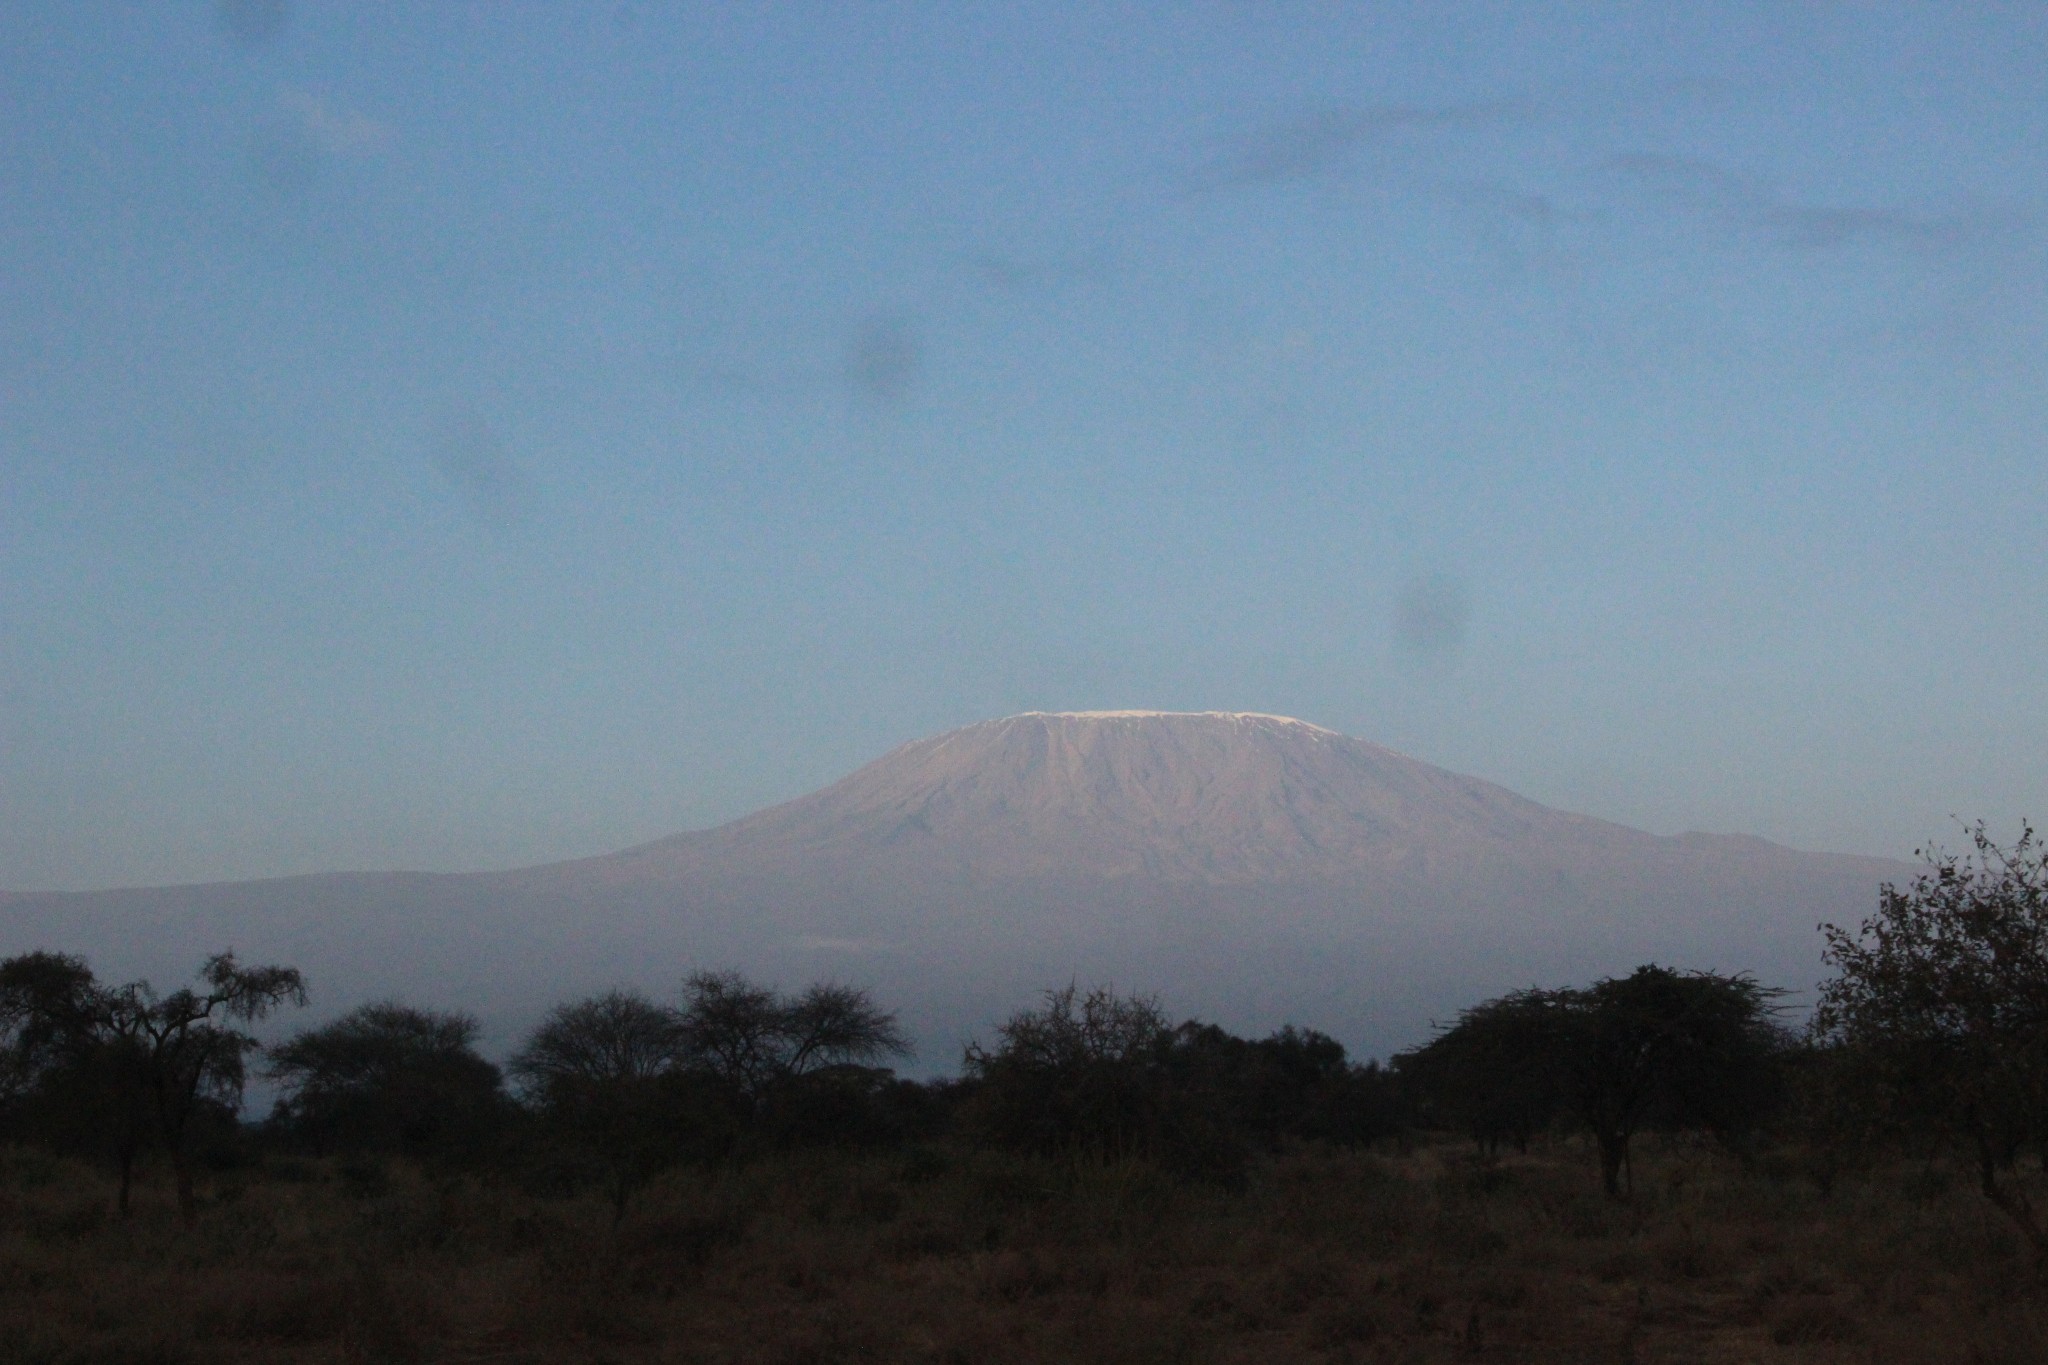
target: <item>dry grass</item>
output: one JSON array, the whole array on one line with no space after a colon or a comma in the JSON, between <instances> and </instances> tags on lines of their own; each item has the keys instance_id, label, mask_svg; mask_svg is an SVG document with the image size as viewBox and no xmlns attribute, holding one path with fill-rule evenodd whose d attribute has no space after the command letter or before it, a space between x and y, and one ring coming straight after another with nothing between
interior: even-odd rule
<instances>
[{"instance_id":1,"label":"dry grass","mask_svg":"<svg viewBox=\"0 0 2048 1365\"><path fill-rule=\"evenodd\" d=\"M2035 1362L2048 1335L2048 1295L2016 1241L1970 1189L1922 1176L1844 1181L1826 1201L1806 1185L1690 1148L1646 1154L1632 1205L1603 1200L1586 1154L1565 1143L1531 1156L1487 1163L1449 1144L1394 1156L1299 1149L1260 1167L1242 1191L1178 1187L1144 1166L1089 1169L944 1149L868 1157L800 1156L714 1176L682 1173L650 1191L617 1229L599 1200L545 1199L468 1180L434 1183L409 1168L377 1173L320 1166L222 1178L196 1231L180 1230L167 1189L147 1186L131 1223L112 1220L106 1181L86 1168L22 1153L0 1156L0 1365L168 1365L204 1361L461 1362L650 1361L819 1362L1470 1362Z\"/></svg>"}]
</instances>

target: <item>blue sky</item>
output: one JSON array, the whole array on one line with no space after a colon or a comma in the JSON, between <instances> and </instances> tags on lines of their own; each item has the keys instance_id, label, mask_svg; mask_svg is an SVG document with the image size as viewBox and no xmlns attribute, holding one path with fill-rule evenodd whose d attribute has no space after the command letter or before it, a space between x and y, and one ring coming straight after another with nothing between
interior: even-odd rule
<instances>
[{"instance_id":1,"label":"blue sky","mask_svg":"<svg viewBox=\"0 0 2048 1365\"><path fill-rule=\"evenodd\" d=\"M2036 6L762 5L232 4L5 6L0 18L0 887L69 888L347 868L503 866L616 848L801 794L906 739L1018 709L1244 709L1296 714L1568 807L1652 829L1749 831L1801 846L1906 855L1962 818L2048 817L2048 231L2048 12Z\"/></svg>"}]
</instances>

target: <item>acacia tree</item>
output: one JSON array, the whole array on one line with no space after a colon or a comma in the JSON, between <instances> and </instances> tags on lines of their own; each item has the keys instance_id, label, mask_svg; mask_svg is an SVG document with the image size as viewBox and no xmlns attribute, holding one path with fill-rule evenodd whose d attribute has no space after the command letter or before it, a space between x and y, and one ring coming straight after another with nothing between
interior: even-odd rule
<instances>
[{"instance_id":1,"label":"acacia tree","mask_svg":"<svg viewBox=\"0 0 2048 1365\"><path fill-rule=\"evenodd\" d=\"M100 986L82 959L46 953L24 955L0 964L0 997L16 1073L28 1068L73 1114L103 1126L119 1173L117 1207L124 1218L130 1213L133 1170L143 1144L153 1138L162 1145L173 1167L180 1213L188 1226L197 1220L189 1141L197 1118L215 1106L231 1111L239 1107L245 1079L245 1058L260 1045L244 1028L286 1002L305 1003L304 979L293 967L241 967L231 951L209 957L199 972L200 986L159 995L146 980L109 988Z\"/></svg>"},{"instance_id":2,"label":"acacia tree","mask_svg":"<svg viewBox=\"0 0 2048 1365\"><path fill-rule=\"evenodd\" d=\"M1503 1139L1525 1152L1532 1136L1547 1127L1565 1102L1566 1061L1563 1014L1570 997L1562 992L1527 989L1462 1010L1456 1021L1425 1046L1397 1057L1398 1073L1433 1121L1463 1128L1483 1151L1496 1154Z\"/></svg>"},{"instance_id":3,"label":"acacia tree","mask_svg":"<svg viewBox=\"0 0 2048 1365\"><path fill-rule=\"evenodd\" d=\"M679 1072L684 1050L678 1012L631 992L613 991L552 1009L509 1064L553 1137L599 1168L616 1221L622 1218L634 1190L681 1158L707 1123L701 1106L690 1105L690 1080Z\"/></svg>"},{"instance_id":4,"label":"acacia tree","mask_svg":"<svg viewBox=\"0 0 2048 1365\"><path fill-rule=\"evenodd\" d=\"M2022 1231L2038 1254L2048 1258L2048 1234L2015 1167L2020 1151L2048 1144L2048 851L2027 823L2009 849L1996 844L1981 822L1968 828L1974 855L1922 851L1927 868L1906 888L1883 884L1877 913L1852 932L1830 923L1821 927L1834 977L1823 984L1811 1029L1818 1043L1841 1049L1847 1072L1876 1110L1891 1119L1960 1140L1974 1159L1981 1193Z\"/></svg>"},{"instance_id":5,"label":"acacia tree","mask_svg":"<svg viewBox=\"0 0 2048 1365\"><path fill-rule=\"evenodd\" d=\"M17 1104L76 1049L85 1030L85 1002L94 985L92 974L83 958L47 952L32 952L0 962L0 1103Z\"/></svg>"},{"instance_id":6,"label":"acacia tree","mask_svg":"<svg viewBox=\"0 0 2048 1365\"><path fill-rule=\"evenodd\" d=\"M890 1057L908 1056L911 1048L893 1013L880 1009L865 991L841 983L815 983L783 1006L781 1071L787 1076L802 1076L827 1067L874 1065Z\"/></svg>"},{"instance_id":7,"label":"acacia tree","mask_svg":"<svg viewBox=\"0 0 2048 1365\"><path fill-rule=\"evenodd\" d=\"M776 991L729 972L695 972L684 983L685 1006L675 1015L675 1035L679 1056L725 1083L744 1102L756 1101L780 1073L782 1060L787 1054L786 1005Z\"/></svg>"},{"instance_id":8,"label":"acacia tree","mask_svg":"<svg viewBox=\"0 0 2048 1365\"><path fill-rule=\"evenodd\" d=\"M48 952L32 952L0 962L0 1117L10 1138L33 1138L63 1146L116 1146L121 1116L108 1112L92 1004L98 987L83 958Z\"/></svg>"},{"instance_id":9,"label":"acacia tree","mask_svg":"<svg viewBox=\"0 0 2048 1365\"><path fill-rule=\"evenodd\" d=\"M514 1060L514 1070L530 1083L544 1086L646 1080L673 1070L682 1053L680 1022L676 1010L658 1005L635 992L613 991L553 1009Z\"/></svg>"},{"instance_id":10,"label":"acacia tree","mask_svg":"<svg viewBox=\"0 0 2048 1365\"><path fill-rule=\"evenodd\" d=\"M211 1103L232 1111L239 1108L245 1081L245 1058L261 1046L247 1031L233 1026L261 1020L286 1002L303 1005L307 996L299 970L282 966L241 967L231 950L209 957L199 972L203 989L182 988L160 997L147 981L136 981L99 994L94 1004L97 1027L114 1054L117 1085L144 1094L156 1133L172 1164L181 1219L189 1226L196 1222L197 1210L188 1140L194 1119ZM120 1199L123 1214L127 1212L132 1151L125 1156Z\"/></svg>"},{"instance_id":11,"label":"acacia tree","mask_svg":"<svg viewBox=\"0 0 2048 1365\"><path fill-rule=\"evenodd\" d=\"M760 1105L780 1086L826 1068L871 1065L910 1053L910 1046L893 1013L881 1009L863 989L833 983L816 983L792 999L731 972L693 974L685 983L685 1001L678 1017L678 1034L687 1066L710 1074L733 1089L748 1108Z\"/></svg>"},{"instance_id":12,"label":"acacia tree","mask_svg":"<svg viewBox=\"0 0 2048 1365\"><path fill-rule=\"evenodd\" d=\"M681 1008L659 1005L635 993L615 991L558 1007L546 1017L509 1065L559 1147L598 1169L618 1219L635 1191L657 1173L679 1162L731 1153L748 1122L770 1117L802 1119L803 1082L909 1052L894 1015L878 1008L863 990L821 983L792 998L729 971L688 977Z\"/></svg>"},{"instance_id":13,"label":"acacia tree","mask_svg":"<svg viewBox=\"0 0 2048 1365\"><path fill-rule=\"evenodd\" d=\"M473 1154L490 1139L504 1108L498 1068L475 1052L478 1023L472 1015L425 1010L389 1001L366 1004L325 1025L305 1031L270 1049L265 1071L283 1089L271 1122L281 1132L320 1148L403 1152L410 1155L443 1157Z\"/></svg>"},{"instance_id":14,"label":"acacia tree","mask_svg":"<svg viewBox=\"0 0 2048 1365\"><path fill-rule=\"evenodd\" d=\"M1583 991L1559 992L1568 1104L1594 1138L1600 1154L1603 1188L1611 1195L1632 1192L1632 1138L1646 1127L1712 1132L1732 1139L1776 1098L1777 1063L1786 1041L1772 1014L1776 994L1746 977L1645 965L1626 977L1605 978Z\"/></svg>"},{"instance_id":15,"label":"acacia tree","mask_svg":"<svg viewBox=\"0 0 2048 1365\"><path fill-rule=\"evenodd\" d=\"M964 1054L964 1070L976 1086L972 1109L973 1125L996 1144L1053 1155L1085 1155L1105 1159L1154 1154L1161 1143L1161 1105L1167 1097L1166 1073L1176 1034L1155 997L1097 988L1083 995L1074 984L1044 992L1042 1007L1017 1013L997 1028L993 1047L970 1042Z\"/></svg>"},{"instance_id":16,"label":"acacia tree","mask_svg":"<svg viewBox=\"0 0 2048 1365\"><path fill-rule=\"evenodd\" d=\"M1776 1098L1779 1063L1786 1041L1773 1016L1776 993L1745 977L1671 969L1651 964L1581 989L1520 991L1466 1010L1453 1026L1425 1047L1400 1059L1401 1070L1442 1113L1464 1124L1484 1146L1509 1136L1519 1143L1559 1111L1572 1117L1591 1135L1598 1150L1603 1188L1616 1197L1631 1192L1634 1137L1648 1128L1707 1131L1732 1140Z\"/></svg>"}]
</instances>

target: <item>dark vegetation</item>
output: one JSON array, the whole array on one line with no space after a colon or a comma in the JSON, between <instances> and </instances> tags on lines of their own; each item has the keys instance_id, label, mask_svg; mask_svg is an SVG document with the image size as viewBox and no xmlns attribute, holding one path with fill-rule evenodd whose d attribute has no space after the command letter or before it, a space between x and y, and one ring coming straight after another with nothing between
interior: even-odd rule
<instances>
[{"instance_id":1,"label":"dark vegetation","mask_svg":"<svg viewBox=\"0 0 2048 1365\"><path fill-rule=\"evenodd\" d=\"M2048 862L2030 830L2004 850L1977 828L1974 857L1939 855L1856 931L1824 926L1832 973L1808 1028L1787 1027L1774 992L1745 977L1651 966L1575 989L1521 991L1473 1007L1389 1066L1354 1063L1332 1038L1292 1027L1258 1040L1170 1017L1148 996L1058 988L969 1048L958 1080L914 1083L888 1069L908 1049L893 1017L857 988L819 984L791 996L727 973L690 976L672 1001L616 991L556 1007L501 1070L476 1052L473 1019L385 1001L260 1048L246 1026L305 994L296 971L212 957L191 989L102 985L78 958L35 952L0 965L0 1361L483 1360L2034 1360L2048 1332L2048 1241L2038 1209L2048 1155ZM238 1121L247 1067L255 1054L281 1095L265 1122Z\"/></svg>"}]
</instances>

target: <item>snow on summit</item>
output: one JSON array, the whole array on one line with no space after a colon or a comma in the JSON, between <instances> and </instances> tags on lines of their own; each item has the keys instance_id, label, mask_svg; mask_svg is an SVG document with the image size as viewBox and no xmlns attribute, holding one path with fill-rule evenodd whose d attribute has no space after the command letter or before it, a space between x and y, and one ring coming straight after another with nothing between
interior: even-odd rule
<instances>
[{"instance_id":1,"label":"snow on summit","mask_svg":"<svg viewBox=\"0 0 2048 1365\"><path fill-rule=\"evenodd\" d=\"M1028 712L989 723L994 724L1035 717L1081 720L1156 719L1224 720L1238 722L1262 722L1302 727L1325 734L1338 733L1296 718L1267 713L1221 711L1179 712L1156 710L1099 710L1094 711L1044 712Z\"/></svg>"},{"instance_id":2,"label":"snow on summit","mask_svg":"<svg viewBox=\"0 0 2048 1365\"><path fill-rule=\"evenodd\" d=\"M1272 1028L1287 1020L1340 1031L1352 1045L1415 1041L1420 1022L1530 981L1580 981L1650 960L1742 971L1794 987L1819 969L1816 921L1856 922L1882 880L1901 880L1915 869L1882 861L1799 853L1757 840L1655 835L1548 808L1502 788L1306 722L1250 712L1117 711L1016 714L906 743L827 787L720 827L586 859L512 871L420 877L387 873L4 899L0 950L59 945L118 961L182 961L197 942L299 965L337 1005L400 994L446 1002L524 1029L553 1001L626 982L658 993L688 970L734 968L775 981L850 978L874 988L941 1055L1048 985L1074 980L1157 988L1190 1014Z\"/></svg>"},{"instance_id":3,"label":"snow on summit","mask_svg":"<svg viewBox=\"0 0 2048 1365\"><path fill-rule=\"evenodd\" d=\"M1461 857L1529 837L1581 840L1600 823L1548 809L1483 781L1447 772L1396 752L1298 719L1255 712L1114 711L1025 712L910 742L827 788L701 836L685 836L662 846L768 858L831 856L945 863L995 875L1133 875L1205 882L1346 878L1366 869L1413 861L1422 852Z\"/></svg>"}]
</instances>

